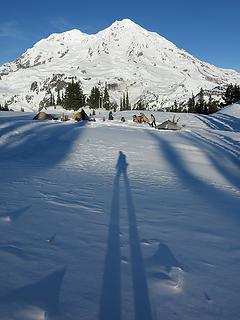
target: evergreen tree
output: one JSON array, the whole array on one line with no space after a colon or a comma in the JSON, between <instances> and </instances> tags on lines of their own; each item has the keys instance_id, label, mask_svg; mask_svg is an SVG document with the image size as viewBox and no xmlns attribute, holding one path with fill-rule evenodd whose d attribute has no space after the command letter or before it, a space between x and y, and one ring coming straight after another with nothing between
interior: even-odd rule
<instances>
[{"instance_id":1,"label":"evergreen tree","mask_svg":"<svg viewBox=\"0 0 240 320\"><path fill-rule=\"evenodd\" d=\"M55 100L54 95L51 91L50 95L50 99L49 106L54 106L55 104Z\"/></svg>"},{"instance_id":2,"label":"evergreen tree","mask_svg":"<svg viewBox=\"0 0 240 320\"><path fill-rule=\"evenodd\" d=\"M234 99L234 103L240 101L240 86L235 85L234 88L233 93Z\"/></svg>"},{"instance_id":3,"label":"evergreen tree","mask_svg":"<svg viewBox=\"0 0 240 320\"><path fill-rule=\"evenodd\" d=\"M186 111L190 113L209 114L214 113L219 110L220 106L219 107L219 102L214 100L213 99L211 95L209 95L209 98L207 102L204 100L204 93L203 89L201 89L197 96L198 98L197 104L196 102L195 104L195 99L193 95L192 96L188 101L186 105L188 110Z\"/></svg>"},{"instance_id":4,"label":"evergreen tree","mask_svg":"<svg viewBox=\"0 0 240 320\"><path fill-rule=\"evenodd\" d=\"M57 99L56 104L61 106L62 104L62 100L60 96L60 90L58 90L57 93Z\"/></svg>"},{"instance_id":5,"label":"evergreen tree","mask_svg":"<svg viewBox=\"0 0 240 320\"><path fill-rule=\"evenodd\" d=\"M2 111L9 111L9 108L7 102L4 103L6 104L2 107Z\"/></svg>"},{"instance_id":6,"label":"evergreen tree","mask_svg":"<svg viewBox=\"0 0 240 320\"><path fill-rule=\"evenodd\" d=\"M124 112L126 109L126 102L125 93L123 93L122 104L122 108Z\"/></svg>"},{"instance_id":7,"label":"evergreen tree","mask_svg":"<svg viewBox=\"0 0 240 320\"><path fill-rule=\"evenodd\" d=\"M188 111L190 113L194 113L196 112L195 107L195 99L193 95L193 93L191 99L190 97L187 103Z\"/></svg>"},{"instance_id":8,"label":"evergreen tree","mask_svg":"<svg viewBox=\"0 0 240 320\"><path fill-rule=\"evenodd\" d=\"M205 110L205 106L204 93L203 89L201 88L199 93L198 96L198 100L195 107L196 111L196 113L203 114Z\"/></svg>"},{"instance_id":9,"label":"evergreen tree","mask_svg":"<svg viewBox=\"0 0 240 320\"><path fill-rule=\"evenodd\" d=\"M129 97L128 90L125 94L124 92L120 100L120 111L131 110L131 106L129 101Z\"/></svg>"},{"instance_id":10,"label":"evergreen tree","mask_svg":"<svg viewBox=\"0 0 240 320\"><path fill-rule=\"evenodd\" d=\"M207 109L208 107L207 114L211 114L217 112L219 108L219 104L218 101L214 101L211 96L210 94L209 100L207 104Z\"/></svg>"},{"instance_id":11,"label":"evergreen tree","mask_svg":"<svg viewBox=\"0 0 240 320\"><path fill-rule=\"evenodd\" d=\"M211 105L213 101L211 94L210 93L208 102L204 102L203 113L204 114L206 115L209 114L209 108Z\"/></svg>"},{"instance_id":12,"label":"evergreen tree","mask_svg":"<svg viewBox=\"0 0 240 320\"><path fill-rule=\"evenodd\" d=\"M123 98L121 96L120 101L120 111L123 111Z\"/></svg>"},{"instance_id":13,"label":"evergreen tree","mask_svg":"<svg viewBox=\"0 0 240 320\"><path fill-rule=\"evenodd\" d=\"M137 103L136 110L146 110L145 104L144 103L142 99L140 99Z\"/></svg>"},{"instance_id":14,"label":"evergreen tree","mask_svg":"<svg viewBox=\"0 0 240 320\"><path fill-rule=\"evenodd\" d=\"M179 107L176 100L174 101L173 112L178 112L179 111Z\"/></svg>"},{"instance_id":15,"label":"evergreen tree","mask_svg":"<svg viewBox=\"0 0 240 320\"><path fill-rule=\"evenodd\" d=\"M85 97L79 83L77 82L75 83L73 79L72 82L67 85L64 98L63 103L64 108L70 110L72 109L76 111L77 110L85 105Z\"/></svg>"},{"instance_id":16,"label":"evergreen tree","mask_svg":"<svg viewBox=\"0 0 240 320\"><path fill-rule=\"evenodd\" d=\"M225 102L225 106L232 104L236 102L240 101L240 86L236 85L237 84L233 85L231 84L229 85L228 85L225 92L222 97Z\"/></svg>"},{"instance_id":17,"label":"evergreen tree","mask_svg":"<svg viewBox=\"0 0 240 320\"><path fill-rule=\"evenodd\" d=\"M228 85L225 92L222 97L225 102L225 105L229 105L233 103L233 94L234 88L232 84L231 84L229 85Z\"/></svg>"},{"instance_id":18,"label":"evergreen tree","mask_svg":"<svg viewBox=\"0 0 240 320\"><path fill-rule=\"evenodd\" d=\"M126 110L131 110L131 106L129 102L129 95L127 90L125 102L125 106Z\"/></svg>"},{"instance_id":19,"label":"evergreen tree","mask_svg":"<svg viewBox=\"0 0 240 320\"><path fill-rule=\"evenodd\" d=\"M117 108L118 106L116 102L111 102L110 105L110 109L112 109L115 113L117 110Z\"/></svg>"},{"instance_id":20,"label":"evergreen tree","mask_svg":"<svg viewBox=\"0 0 240 320\"><path fill-rule=\"evenodd\" d=\"M107 87L107 84L105 84L103 99L103 108L107 109L105 110L110 110L110 99Z\"/></svg>"},{"instance_id":21,"label":"evergreen tree","mask_svg":"<svg viewBox=\"0 0 240 320\"><path fill-rule=\"evenodd\" d=\"M97 108L101 107L101 98L102 100L100 90L96 86L91 89L91 92L88 98L87 102L90 108L95 109L99 109Z\"/></svg>"},{"instance_id":22,"label":"evergreen tree","mask_svg":"<svg viewBox=\"0 0 240 320\"><path fill-rule=\"evenodd\" d=\"M87 102L90 108L96 108L95 101L95 88L94 86L91 90L91 92L87 100Z\"/></svg>"}]
</instances>

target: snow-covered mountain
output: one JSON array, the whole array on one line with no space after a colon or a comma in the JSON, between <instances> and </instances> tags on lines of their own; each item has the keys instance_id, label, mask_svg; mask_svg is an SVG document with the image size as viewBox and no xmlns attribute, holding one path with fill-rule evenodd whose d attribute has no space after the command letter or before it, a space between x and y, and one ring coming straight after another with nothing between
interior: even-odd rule
<instances>
[{"instance_id":1,"label":"snow-covered mountain","mask_svg":"<svg viewBox=\"0 0 240 320\"><path fill-rule=\"evenodd\" d=\"M93 35L88 35L76 29L63 33L50 35L49 37L38 42L15 61L0 66L0 103L8 103L12 109L19 110L22 106L27 110L37 110L40 103L44 104L52 92L56 97L58 89L63 92L67 82L73 77L81 81L84 92L88 94L94 85L104 86L107 81L111 99L118 102L123 93L128 90L131 104L133 105L141 99L148 103L149 107L157 109L170 105L174 100L181 101L185 100L193 94L198 93L201 87L208 90L231 83L240 84L240 73L232 70L221 69L199 60L156 33L147 31L127 18L113 23L110 27Z\"/></svg>"}]
</instances>

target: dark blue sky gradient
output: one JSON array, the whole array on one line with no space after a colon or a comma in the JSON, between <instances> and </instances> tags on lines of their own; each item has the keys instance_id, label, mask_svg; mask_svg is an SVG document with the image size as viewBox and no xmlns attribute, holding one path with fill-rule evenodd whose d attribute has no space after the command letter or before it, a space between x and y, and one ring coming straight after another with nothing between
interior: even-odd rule
<instances>
[{"instance_id":1,"label":"dark blue sky gradient","mask_svg":"<svg viewBox=\"0 0 240 320\"><path fill-rule=\"evenodd\" d=\"M114 21L129 18L148 30L156 32L200 59L224 68L233 68L240 71L240 0L152 0L138 1L132 0L106 1L70 0L66 1L56 0L43 0L39 1L29 0L13 0L11 1L2 1L0 8L0 64L15 59L38 41L55 32L60 32L76 28L87 33L95 33L111 25Z\"/></svg>"}]
</instances>

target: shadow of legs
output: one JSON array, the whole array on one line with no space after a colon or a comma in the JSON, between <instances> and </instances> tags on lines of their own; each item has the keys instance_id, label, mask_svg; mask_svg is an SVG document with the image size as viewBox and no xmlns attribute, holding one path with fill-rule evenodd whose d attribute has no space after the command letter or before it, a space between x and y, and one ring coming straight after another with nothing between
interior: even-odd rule
<instances>
[{"instance_id":1,"label":"shadow of legs","mask_svg":"<svg viewBox=\"0 0 240 320\"><path fill-rule=\"evenodd\" d=\"M146 277L143 258L139 238L136 217L135 210L132 198L131 191L126 170L123 174L124 178L126 195L128 215L129 229L130 252L131 256L131 262L133 285L134 296L135 318L137 320L151 320L152 316L149 296Z\"/></svg>"},{"instance_id":2,"label":"shadow of legs","mask_svg":"<svg viewBox=\"0 0 240 320\"><path fill-rule=\"evenodd\" d=\"M107 249L105 261L103 280L102 291L100 305L99 320L121 320L121 272L120 249L120 238L119 231L120 233L119 218L119 184L120 176L121 175L117 174L114 181L113 195L112 199L110 220L107 244Z\"/></svg>"}]
</instances>

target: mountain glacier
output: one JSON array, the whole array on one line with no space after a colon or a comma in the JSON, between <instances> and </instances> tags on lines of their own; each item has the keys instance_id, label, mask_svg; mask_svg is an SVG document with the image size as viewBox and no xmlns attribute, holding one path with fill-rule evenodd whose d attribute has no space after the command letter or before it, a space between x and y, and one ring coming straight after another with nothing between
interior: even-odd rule
<instances>
[{"instance_id":1,"label":"mountain glacier","mask_svg":"<svg viewBox=\"0 0 240 320\"><path fill-rule=\"evenodd\" d=\"M102 89L107 82L111 99L118 103L122 94L128 91L132 107L140 100L144 101L150 109L161 109L173 104L174 99L180 102L187 100L193 94L197 94L201 87L214 93L216 88L220 88L231 83L240 84L240 73L233 70L222 69L205 62L201 61L156 33L148 31L128 19L112 23L110 27L93 35L88 35L76 29L58 34L52 34L46 39L41 40L14 61L0 66L0 104L7 103L11 109L16 110L23 108L28 111L36 110L48 100L51 93L56 97L58 90L62 95L67 84L73 78L81 82L84 93L89 94L93 86L97 85Z\"/></svg>"}]
</instances>

